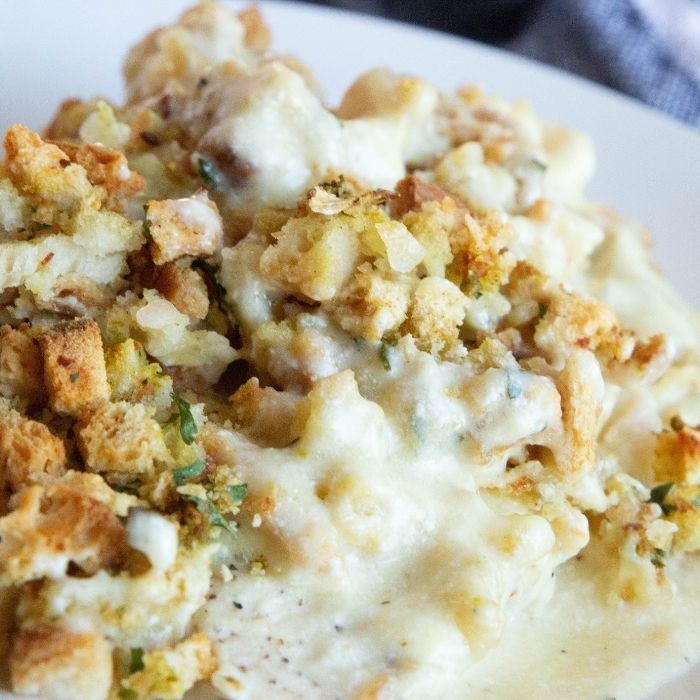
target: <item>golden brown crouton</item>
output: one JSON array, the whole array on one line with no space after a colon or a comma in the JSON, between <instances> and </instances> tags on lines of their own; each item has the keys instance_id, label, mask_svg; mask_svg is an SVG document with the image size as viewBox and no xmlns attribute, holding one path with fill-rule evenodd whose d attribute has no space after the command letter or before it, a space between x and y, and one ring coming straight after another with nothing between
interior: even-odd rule
<instances>
[{"instance_id":1,"label":"golden brown crouton","mask_svg":"<svg viewBox=\"0 0 700 700\"><path fill-rule=\"evenodd\" d=\"M464 226L451 231L450 241L453 259L448 268L446 277L456 283L470 295L479 292L495 291L506 282L515 265L515 257L507 249L514 235L510 227L504 225L496 215L488 214L476 217L466 212L463 219Z\"/></svg>"},{"instance_id":2,"label":"golden brown crouton","mask_svg":"<svg viewBox=\"0 0 700 700\"><path fill-rule=\"evenodd\" d=\"M12 510L0 520L0 586L18 584L43 577L62 578L71 562L87 574L92 574L101 568L118 564L123 557L125 542L125 531L121 522L108 505L82 493L68 485L59 482L49 487L31 486L18 493L10 502Z\"/></svg>"},{"instance_id":3,"label":"golden brown crouton","mask_svg":"<svg viewBox=\"0 0 700 700\"><path fill-rule=\"evenodd\" d=\"M183 268L172 262L156 269L154 283L154 287L182 313L201 320L205 318L209 309L209 299L206 284L201 276L197 271L190 268Z\"/></svg>"},{"instance_id":4,"label":"golden brown crouton","mask_svg":"<svg viewBox=\"0 0 700 700\"><path fill-rule=\"evenodd\" d=\"M101 476L97 474L69 469L64 475L59 478L60 483L106 505L119 517L127 517L129 509L145 505L134 494L113 490Z\"/></svg>"},{"instance_id":5,"label":"golden brown crouton","mask_svg":"<svg viewBox=\"0 0 700 700\"><path fill-rule=\"evenodd\" d=\"M66 467L66 454L63 441L52 433L44 424L25 418L16 411L0 405L0 489L19 490L26 485L40 481L45 476L54 477L62 475Z\"/></svg>"},{"instance_id":6,"label":"golden brown crouton","mask_svg":"<svg viewBox=\"0 0 700 700\"><path fill-rule=\"evenodd\" d=\"M665 500L666 505L670 507L669 521L677 526L678 530L673 534L673 550L680 552L696 552L700 550L700 487L693 484L675 484Z\"/></svg>"},{"instance_id":7,"label":"golden brown crouton","mask_svg":"<svg viewBox=\"0 0 700 700\"><path fill-rule=\"evenodd\" d=\"M420 281L415 290L405 326L406 330L414 336L417 345L420 349L436 353L453 346L458 342L459 328L464 319L468 301L464 294L453 284L444 278L434 277L426 277Z\"/></svg>"},{"instance_id":8,"label":"golden brown crouton","mask_svg":"<svg viewBox=\"0 0 700 700\"><path fill-rule=\"evenodd\" d=\"M223 241L223 230L221 218L215 203L211 201L205 191L201 190L190 197L176 200L149 201L147 205L147 218L151 239L149 247L154 262L158 265L163 265L185 255L204 258L213 256L220 251Z\"/></svg>"},{"instance_id":9,"label":"golden brown crouton","mask_svg":"<svg viewBox=\"0 0 700 700\"><path fill-rule=\"evenodd\" d=\"M110 389L107 381L103 349L99 326L92 319L82 319L58 325L40 336L39 341L43 353L44 373L51 408L56 412L78 417L85 412L93 409L109 399Z\"/></svg>"},{"instance_id":10,"label":"golden brown crouton","mask_svg":"<svg viewBox=\"0 0 700 700\"><path fill-rule=\"evenodd\" d=\"M45 391L43 377L43 368L39 347L34 339L30 337L25 328L14 329L8 326L1 326L0 331L0 395L10 398L17 396L27 400L30 405L35 405L42 401Z\"/></svg>"},{"instance_id":11,"label":"golden brown crouton","mask_svg":"<svg viewBox=\"0 0 700 700\"><path fill-rule=\"evenodd\" d=\"M520 304L530 301L541 302L543 311L547 310L549 302L554 291L552 282L544 273L527 262L519 261L512 270L507 283L502 291L514 305Z\"/></svg>"},{"instance_id":12,"label":"golden brown crouton","mask_svg":"<svg viewBox=\"0 0 700 700\"><path fill-rule=\"evenodd\" d=\"M144 178L139 174L130 170L125 155L119 151L97 144L85 144L75 145L67 143L59 142L55 143L69 158L71 162L76 163L84 168L91 185L104 187L107 193L106 206L113 209L123 209L127 200L133 197L144 190L146 185Z\"/></svg>"},{"instance_id":13,"label":"golden brown crouton","mask_svg":"<svg viewBox=\"0 0 700 700\"><path fill-rule=\"evenodd\" d=\"M538 322L534 338L537 345L551 361L559 361L575 348L585 348L598 353L605 359L623 362L629 359L634 347L634 339L630 334L620 329L613 311L608 307L595 301L562 290L551 297L544 318Z\"/></svg>"},{"instance_id":14,"label":"golden brown crouton","mask_svg":"<svg viewBox=\"0 0 700 700\"><path fill-rule=\"evenodd\" d=\"M300 218L290 219L280 232L273 235L278 239L277 244L266 249L260 259L260 271L286 291L302 299L325 301L332 299L352 274L359 257L360 243L358 234L362 227L361 219L342 214L332 217L315 214Z\"/></svg>"},{"instance_id":15,"label":"golden brown crouton","mask_svg":"<svg viewBox=\"0 0 700 700\"><path fill-rule=\"evenodd\" d=\"M18 630L11 639L12 647L9 663L13 692L57 700L105 700L111 687L113 670L111 646L101 634L93 632L76 633L54 628L45 627L31 630Z\"/></svg>"},{"instance_id":16,"label":"golden brown crouton","mask_svg":"<svg viewBox=\"0 0 700 700\"><path fill-rule=\"evenodd\" d=\"M680 429L661 433L657 436L655 448L654 471L657 480L663 482L687 482L695 484L700 483L700 428L682 425Z\"/></svg>"},{"instance_id":17,"label":"golden brown crouton","mask_svg":"<svg viewBox=\"0 0 700 700\"><path fill-rule=\"evenodd\" d=\"M154 470L157 463L169 463L170 455L165 444L161 427L151 416L152 412L141 404L130 404L124 401L104 404L76 425L78 446L88 468L95 472L138 474L151 474Z\"/></svg>"},{"instance_id":18,"label":"golden brown crouton","mask_svg":"<svg viewBox=\"0 0 700 700\"><path fill-rule=\"evenodd\" d=\"M410 297L409 285L383 278L377 271L359 271L344 289L334 310L334 314L343 329L354 335L370 341L378 341L387 333L397 329L406 318Z\"/></svg>"},{"instance_id":19,"label":"golden brown crouton","mask_svg":"<svg viewBox=\"0 0 700 700\"><path fill-rule=\"evenodd\" d=\"M6 163L11 179L21 192L31 192L54 204L61 211L73 211L93 190L84 170L80 165L72 164L66 153L55 145L46 143L35 133L21 125L15 125L7 133L5 140Z\"/></svg>"},{"instance_id":20,"label":"golden brown crouton","mask_svg":"<svg viewBox=\"0 0 700 700\"><path fill-rule=\"evenodd\" d=\"M564 431L564 438L558 462L565 473L574 475L581 474L593 465L596 449L598 425L603 396L603 382L598 364L592 352L578 349L572 352L556 382L561 398L562 420Z\"/></svg>"},{"instance_id":21,"label":"golden brown crouton","mask_svg":"<svg viewBox=\"0 0 700 700\"><path fill-rule=\"evenodd\" d=\"M428 275L444 277L447 266L454 260L451 243L453 237L457 231L463 230L463 225L465 210L456 206L454 200L448 198L440 202L425 202L420 211L408 211L403 218L403 222L424 248L426 252L422 263Z\"/></svg>"}]
</instances>

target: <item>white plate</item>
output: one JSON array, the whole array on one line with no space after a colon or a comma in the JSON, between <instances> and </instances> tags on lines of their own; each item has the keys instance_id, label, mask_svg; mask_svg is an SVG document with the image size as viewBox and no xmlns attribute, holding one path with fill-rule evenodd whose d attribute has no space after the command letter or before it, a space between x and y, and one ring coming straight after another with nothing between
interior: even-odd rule
<instances>
[{"instance_id":1,"label":"white plate","mask_svg":"<svg viewBox=\"0 0 700 700\"><path fill-rule=\"evenodd\" d=\"M336 102L344 90L361 71L379 65L425 78L448 91L463 83L478 83L489 92L511 99L527 99L544 117L587 132L596 144L599 166L589 191L592 197L648 225L652 232L656 257L678 288L696 307L700 307L700 287L696 268L700 260L700 134L611 91L513 55L458 38L387 21L313 6L262 2L264 14L272 29L275 49L297 54L314 70L331 103ZM118 100L122 95L120 67L126 48L154 26L171 21L188 0L64 0L55 3L42 0L4 0L0 25L0 131L17 121L39 129L45 124L60 101L68 96L88 97L98 94ZM699 668L657 695L654 700L689 700L697 695L700 684Z\"/></svg>"}]
</instances>

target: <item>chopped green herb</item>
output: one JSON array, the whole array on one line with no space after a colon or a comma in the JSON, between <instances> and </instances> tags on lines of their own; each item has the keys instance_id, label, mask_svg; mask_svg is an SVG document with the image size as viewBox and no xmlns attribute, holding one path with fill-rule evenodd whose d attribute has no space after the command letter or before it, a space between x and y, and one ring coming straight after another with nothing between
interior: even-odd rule
<instances>
[{"instance_id":1,"label":"chopped green herb","mask_svg":"<svg viewBox=\"0 0 700 700\"><path fill-rule=\"evenodd\" d=\"M144 204L143 207L145 217L142 226L142 234L146 240L150 239L151 235L151 223L148 217L149 204Z\"/></svg>"},{"instance_id":2,"label":"chopped green herb","mask_svg":"<svg viewBox=\"0 0 700 700\"><path fill-rule=\"evenodd\" d=\"M657 568L664 568L665 566L664 558L667 553L663 550L658 548L654 548L654 553L651 560L652 564Z\"/></svg>"},{"instance_id":3,"label":"chopped green herb","mask_svg":"<svg viewBox=\"0 0 700 700\"><path fill-rule=\"evenodd\" d=\"M546 171L547 167L547 163L534 156L531 160L531 165L535 168L543 172Z\"/></svg>"},{"instance_id":4,"label":"chopped green herb","mask_svg":"<svg viewBox=\"0 0 700 700\"><path fill-rule=\"evenodd\" d=\"M72 373L69 375L69 379L71 383L74 383L78 381L80 377L80 372L75 372L77 373Z\"/></svg>"},{"instance_id":5,"label":"chopped green herb","mask_svg":"<svg viewBox=\"0 0 700 700\"><path fill-rule=\"evenodd\" d=\"M677 510L677 506L673 504L662 503L660 506L664 515L668 516L672 513Z\"/></svg>"},{"instance_id":6,"label":"chopped green herb","mask_svg":"<svg viewBox=\"0 0 700 700\"><path fill-rule=\"evenodd\" d=\"M696 508L700 508L700 497L697 497L691 500L691 504Z\"/></svg>"},{"instance_id":7,"label":"chopped green herb","mask_svg":"<svg viewBox=\"0 0 700 700\"><path fill-rule=\"evenodd\" d=\"M138 700L139 696L137 692L130 688L124 688L124 687L119 690L118 696L120 700Z\"/></svg>"},{"instance_id":8,"label":"chopped green herb","mask_svg":"<svg viewBox=\"0 0 700 700\"><path fill-rule=\"evenodd\" d=\"M666 497L673 486L673 482L661 484L650 490L650 496L647 502L652 503L658 503L664 510L664 505L663 503Z\"/></svg>"},{"instance_id":9,"label":"chopped green herb","mask_svg":"<svg viewBox=\"0 0 700 700\"><path fill-rule=\"evenodd\" d=\"M220 527L228 531L229 533L234 534L236 530L235 524L225 519L213 503L209 500L209 510L208 514L210 525Z\"/></svg>"},{"instance_id":10,"label":"chopped green herb","mask_svg":"<svg viewBox=\"0 0 700 700\"><path fill-rule=\"evenodd\" d=\"M208 499L197 496L190 494L182 494L185 500L192 502L197 508L200 513L205 513L207 509L207 505Z\"/></svg>"},{"instance_id":11,"label":"chopped green herb","mask_svg":"<svg viewBox=\"0 0 700 700\"><path fill-rule=\"evenodd\" d=\"M473 299L477 300L481 298L484 294L478 289L477 289L473 291L471 295Z\"/></svg>"},{"instance_id":12,"label":"chopped green herb","mask_svg":"<svg viewBox=\"0 0 700 700\"><path fill-rule=\"evenodd\" d=\"M506 391L509 399L514 400L522 394L522 387L519 381L510 372L507 374L506 385Z\"/></svg>"},{"instance_id":13,"label":"chopped green herb","mask_svg":"<svg viewBox=\"0 0 700 700\"><path fill-rule=\"evenodd\" d=\"M228 490L231 497L234 502L238 503L243 501L247 493L247 484L241 484L231 485Z\"/></svg>"},{"instance_id":14,"label":"chopped green herb","mask_svg":"<svg viewBox=\"0 0 700 700\"><path fill-rule=\"evenodd\" d=\"M424 416L415 413L411 415L410 424L413 431L417 438L421 441L425 439L427 434L427 429L426 420Z\"/></svg>"},{"instance_id":15,"label":"chopped green herb","mask_svg":"<svg viewBox=\"0 0 700 700\"><path fill-rule=\"evenodd\" d=\"M539 302L538 305L538 310L539 318L542 319L546 315L547 311L547 306L544 302Z\"/></svg>"},{"instance_id":16,"label":"chopped green herb","mask_svg":"<svg viewBox=\"0 0 700 700\"><path fill-rule=\"evenodd\" d=\"M137 647L130 649L130 656L129 673L135 673L143 669L144 665L143 658L144 652L143 648Z\"/></svg>"},{"instance_id":17,"label":"chopped green herb","mask_svg":"<svg viewBox=\"0 0 700 700\"><path fill-rule=\"evenodd\" d=\"M391 352L389 344L384 341L381 341L379 352L379 356L383 366L386 371L390 371L392 367L391 365L390 354Z\"/></svg>"},{"instance_id":18,"label":"chopped green herb","mask_svg":"<svg viewBox=\"0 0 700 700\"><path fill-rule=\"evenodd\" d=\"M52 227L51 226L50 224L41 223L37 223L36 225L35 223L34 229L38 232L46 230Z\"/></svg>"},{"instance_id":19,"label":"chopped green herb","mask_svg":"<svg viewBox=\"0 0 700 700\"><path fill-rule=\"evenodd\" d=\"M235 524L230 522L224 518L209 498L204 499L193 495L184 495L185 499L195 504L199 512L208 516L210 525L220 527L233 534L235 533Z\"/></svg>"},{"instance_id":20,"label":"chopped green herb","mask_svg":"<svg viewBox=\"0 0 700 700\"><path fill-rule=\"evenodd\" d=\"M205 468L205 461L198 459L189 465L176 469L172 470L173 480L176 486L180 486L186 481L201 475Z\"/></svg>"},{"instance_id":21,"label":"chopped green herb","mask_svg":"<svg viewBox=\"0 0 700 700\"><path fill-rule=\"evenodd\" d=\"M198 172L208 189L216 190L220 187L221 175L214 164L200 157L198 160Z\"/></svg>"},{"instance_id":22,"label":"chopped green herb","mask_svg":"<svg viewBox=\"0 0 700 700\"><path fill-rule=\"evenodd\" d=\"M173 394L173 399L178 409L180 422L180 433L183 441L188 445L193 444L197 430L197 426L192 414L189 402Z\"/></svg>"}]
</instances>

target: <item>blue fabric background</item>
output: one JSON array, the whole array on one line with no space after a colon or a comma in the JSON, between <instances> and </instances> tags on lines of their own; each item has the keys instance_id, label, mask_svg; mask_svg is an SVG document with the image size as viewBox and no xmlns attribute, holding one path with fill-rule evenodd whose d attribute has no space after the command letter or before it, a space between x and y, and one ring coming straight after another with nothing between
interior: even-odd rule
<instances>
[{"instance_id":1,"label":"blue fabric background","mask_svg":"<svg viewBox=\"0 0 700 700\"><path fill-rule=\"evenodd\" d=\"M700 82L679 62L654 29L636 9L630 0L309 0L315 2L386 16L459 34L504 47L594 80L639 99L685 122L700 127ZM686 0L699 6L700 0ZM668 0L655 0L662 4Z\"/></svg>"},{"instance_id":2,"label":"blue fabric background","mask_svg":"<svg viewBox=\"0 0 700 700\"><path fill-rule=\"evenodd\" d=\"M533 19L507 46L514 50L592 79L631 95L688 123L700 126L700 86L693 76L680 65L668 48L628 0L546 0Z\"/></svg>"}]
</instances>

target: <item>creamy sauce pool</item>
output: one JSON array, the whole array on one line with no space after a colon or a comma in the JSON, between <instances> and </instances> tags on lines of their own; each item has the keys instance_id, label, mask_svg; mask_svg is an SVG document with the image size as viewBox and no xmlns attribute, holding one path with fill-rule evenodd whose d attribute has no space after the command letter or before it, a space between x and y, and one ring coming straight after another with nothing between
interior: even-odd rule
<instances>
[{"instance_id":1,"label":"creamy sauce pool","mask_svg":"<svg viewBox=\"0 0 700 700\"><path fill-rule=\"evenodd\" d=\"M593 540L580 557L562 566L557 575L555 595L541 615L523 617L507 630L496 652L476 664L463 679L464 686L455 697L474 698L492 697L507 700L542 697L582 700L613 698L617 700L632 700L649 697L665 683L691 669L700 659L700 598L697 594L697 582L700 575L700 561L689 556L674 573L679 586L676 593L663 594L649 604L608 604L602 585L607 560ZM697 696L687 685L673 694L659 696L683 700Z\"/></svg>"},{"instance_id":2,"label":"creamy sauce pool","mask_svg":"<svg viewBox=\"0 0 700 700\"><path fill-rule=\"evenodd\" d=\"M507 629L496 650L480 660L472 661L459 637L447 635L435 658L421 661L433 666L432 683L405 684L401 691L388 685L382 698L450 698L467 700L491 697L503 700L544 697L578 700L604 699L633 700L648 697L668 681L690 670L700 659L700 603L695 584L700 574L700 561L688 558L677 573L678 589L646 605L608 604L601 582L601 569L607 561L593 541L580 558L563 565L557 575L555 594L541 614L524 616ZM387 661L383 651L390 624L394 631L418 627L427 644L445 631L444 621L426 616L421 600L394 597L392 601L358 600L368 617L361 628L345 628L337 591L315 590L273 576L242 588L236 580L222 586L200 619L203 629L221 642L222 677L260 676L260 683L252 693L237 693L233 683L230 697L300 697L348 698L346 682L365 677ZM269 625L259 618L254 627L258 640L238 635L241 619L276 606L282 625ZM695 696L689 684L667 695L678 700ZM445 687L443 675L452 664L453 681Z\"/></svg>"}]
</instances>

